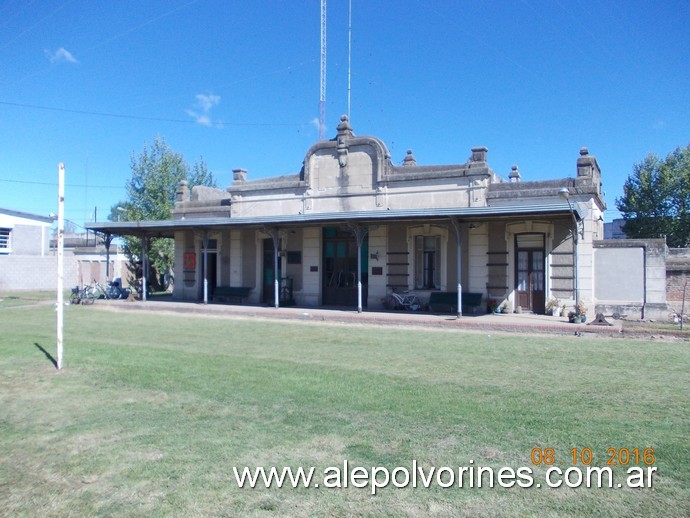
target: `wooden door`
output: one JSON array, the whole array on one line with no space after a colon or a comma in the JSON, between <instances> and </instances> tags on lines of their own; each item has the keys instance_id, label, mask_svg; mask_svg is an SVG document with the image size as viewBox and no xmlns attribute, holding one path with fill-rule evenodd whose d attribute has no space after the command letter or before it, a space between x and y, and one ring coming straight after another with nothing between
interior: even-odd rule
<instances>
[{"instance_id":1,"label":"wooden door","mask_svg":"<svg viewBox=\"0 0 690 518\"><path fill-rule=\"evenodd\" d=\"M518 236L516 255L516 284L517 304L524 310L531 311L537 313L543 313L545 309L545 251L543 245L543 234ZM533 246L541 243L539 249ZM531 246L530 248L523 247L526 245Z\"/></svg>"}]
</instances>

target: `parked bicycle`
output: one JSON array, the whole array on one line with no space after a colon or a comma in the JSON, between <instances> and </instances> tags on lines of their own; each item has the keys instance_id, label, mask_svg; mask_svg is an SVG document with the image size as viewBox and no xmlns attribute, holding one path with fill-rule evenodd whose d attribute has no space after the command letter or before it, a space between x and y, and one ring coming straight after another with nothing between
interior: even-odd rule
<instances>
[{"instance_id":1,"label":"parked bicycle","mask_svg":"<svg viewBox=\"0 0 690 518\"><path fill-rule=\"evenodd\" d=\"M128 298L131 293L129 289L121 287L119 280L109 281L107 287L101 284L95 279L90 287L96 298L100 299L115 300Z\"/></svg>"},{"instance_id":2,"label":"parked bicycle","mask_svg":"<svg viewBox=\"0 0 690 518\"><path fill-rule=\"evenodd\" d=\"M407 293L401 294L392 291L382 301L385 308L390 309L398 309L410 311L420 311L423 307L422 303L416 295Z\"/></svg>"},{"instance_id":3,"label":"parked bicycle","mask_svg":"<svg viewBox=\"0 0 690 518\"><path fill-rule=\"evenodd\" d=\"M91 288L94 294L97 299L110 299L112 298L108 289L102 285L94 278Z\"/></svg>"},{"instance_id":4,"label":"parked bicycle","mask_svg":"<svg viewBox=\"0 0 690 518\"><path fill-rule=\"evenodd\" d=\"M94 303L96 298L90 286L85 284L84 287L76 286L71 289L70 304L75 305L83 304L84 305L89 305Z\"/></svg>"},{"instance_id":5,"label":"parked bicycle","mask_svg":"<svg viewBox=\"0 0 690 518\"><path fill-rule=\"evenodd\" d=\"M117 278L112 281L108 281L108 292L111 298L116 299L128 299L132 291L128 288L122 288L120 278Z\"/></svg>"}]
</instances>

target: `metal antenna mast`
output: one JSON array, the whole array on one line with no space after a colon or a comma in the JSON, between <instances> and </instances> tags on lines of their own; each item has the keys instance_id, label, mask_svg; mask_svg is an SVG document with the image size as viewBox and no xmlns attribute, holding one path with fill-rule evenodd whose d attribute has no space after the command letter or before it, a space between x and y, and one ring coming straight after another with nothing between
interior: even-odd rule
<instances>
[{"instance_id":1,"label":"metal antenna mast","mask_svg":"<svg viewBox=\"0 0 690 518\"><path fill-rule=\"evenodd\" d=\"M348 28L348 79L347 102L347 109L348 119L352 120L351 119L351 60L352 38L352 2L353 1L349 0Z\"/></svg>"},{"instance_id":2,"label":"metal antenna mast","mask_svg":"<svg viewBox=\"0 0 690 518\"><path fill-rule=\"evenodd\" d=\"M325 113L326 91L326 0L321 0L321 26L320 39L321 45L320 68L320 91L319 114L319 137L322 141L325 137Z\"/></svg>"}]
</instances>

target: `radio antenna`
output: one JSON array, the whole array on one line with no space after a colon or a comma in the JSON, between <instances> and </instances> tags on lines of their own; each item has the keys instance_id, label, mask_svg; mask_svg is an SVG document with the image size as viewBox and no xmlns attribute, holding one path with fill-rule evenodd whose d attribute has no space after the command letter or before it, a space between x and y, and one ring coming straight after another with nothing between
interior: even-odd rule
<instances>
[{"instance_id":1,"label":"radio antenna","mask_svg":"<svg viewBox=\"0 0 690 518\"><path fill-rule=\"evenodd\" d=\"M349 0L348 32L348 78L347 101L347 108L348 118L351 122L351 61L352 39L352 0Z\"/></svg>"},{"instance_id":2,"label":"radio antenna","mask_svg":"<svg viewBox=\"0 0 690 518\"><path fill-rule=\"evenodd\" d=\"M320 90L319 113L319 139L322 140L325 138L325 113L326 91L326 0L321 0L321 17L320 40L321 47L320 62Z\"/></svg>"}]
</instances>

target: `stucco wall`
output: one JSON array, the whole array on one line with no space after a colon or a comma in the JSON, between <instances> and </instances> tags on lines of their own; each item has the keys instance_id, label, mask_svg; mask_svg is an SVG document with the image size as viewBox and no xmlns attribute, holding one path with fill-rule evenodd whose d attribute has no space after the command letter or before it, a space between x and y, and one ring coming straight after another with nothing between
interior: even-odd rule
<instances>
[{"instance_id":1,"label":"stucco wall","mask_svg":"<svg viewBox=\"0 0 690 518\"><path fill-rule=\"evenodd\" d=\"M669 317L666 299L666 247L664 239L634 240L611 240L597 241L593 242L594 260L594 280L596 300L595 312L601 312L605 314L619 313L630 318L659 319L665 320Z\"/></svg>"},{"instance_id":2,"label":"stucco wall","mask_svg":"<svg viewBox=\"0 0 690 518\"><path fill-rule=\"evenodd\" d=\"M49 229L43 226L27 225L21 225L17 224L12 230L11 235L11 240L12 254L21 255L40 255L48 253L48 249Z\"/></svg>"}]
</instances>

